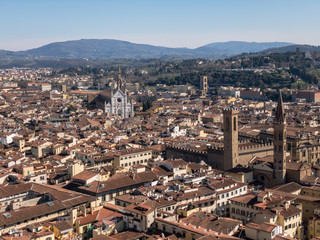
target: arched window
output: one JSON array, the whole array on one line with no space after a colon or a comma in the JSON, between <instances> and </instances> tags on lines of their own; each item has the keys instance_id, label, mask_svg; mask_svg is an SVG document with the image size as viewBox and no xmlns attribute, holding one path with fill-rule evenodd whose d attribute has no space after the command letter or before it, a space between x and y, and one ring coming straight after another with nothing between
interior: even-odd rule
<instances>
[{"instance_id":1,"label":"arched window","mask_svg":"<svg viewBox=\"0 0 320 240\"><path fill-rule=\"evenodd\" d=\"M237 119L235 116L233 119L234 129L234 131L237 131Z\"/></svg>"}]
</instances>

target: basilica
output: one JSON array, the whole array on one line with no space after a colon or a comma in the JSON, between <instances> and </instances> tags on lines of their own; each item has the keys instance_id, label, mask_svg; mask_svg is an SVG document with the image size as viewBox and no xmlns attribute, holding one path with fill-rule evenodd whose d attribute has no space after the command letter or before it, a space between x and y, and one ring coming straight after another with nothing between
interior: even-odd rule
<instances>
[{"instance_id":1,"label":"basilica","mask_svg":"<svg viewBox=\"0 0 320 240\"><path fill-rule=\"evenodd\" d=\"M114 91L107 89L101 92L97 95L88 100L88 104L89 108L94 109L94 108L101 109L106 113L120 116L124 118L134 117L134 108L133 101L128 99L126 88L126 86L122 78L121 73L121 69L119 68L117 80L117 89Z\"/></svg>"}]
</instances>

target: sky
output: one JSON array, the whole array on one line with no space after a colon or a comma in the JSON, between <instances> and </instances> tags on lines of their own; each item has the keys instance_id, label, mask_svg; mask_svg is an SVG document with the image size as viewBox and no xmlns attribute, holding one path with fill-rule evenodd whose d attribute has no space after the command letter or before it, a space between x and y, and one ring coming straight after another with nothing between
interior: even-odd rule
<instances>
[{"instance_id":1,"label":"sky","mask_svg":"<svg viewBox=\"0 0 320 240\"><path fill-rule=\"evenodd\" d=\"M53 42L83 39L115 39L167 47L182 47L195 48L213 42L236 41L254 41L258 42L281 41L303 44L320 45L320 0L314 0L166 0L1 0L0 5L0 49L9 50L24 50L41 46Z\"/></svg>"}]
</instances>

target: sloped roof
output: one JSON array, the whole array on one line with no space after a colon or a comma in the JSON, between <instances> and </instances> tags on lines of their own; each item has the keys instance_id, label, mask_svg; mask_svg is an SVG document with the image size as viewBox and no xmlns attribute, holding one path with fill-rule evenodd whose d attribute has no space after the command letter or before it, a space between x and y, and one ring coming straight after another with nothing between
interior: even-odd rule
<instances>
[{"instance_id":1,"label":"sloped roof","mask_svg":"<svg viewBox=\"0 0 320 240\"><path fill-rule=\"evenodd\" d=\"M102 101L110 102L111 100L111 95L112 95L110 90L108 89L104 89L106 90L101 91L99 94L97 98Z\"/></svg>"}]
</instances>

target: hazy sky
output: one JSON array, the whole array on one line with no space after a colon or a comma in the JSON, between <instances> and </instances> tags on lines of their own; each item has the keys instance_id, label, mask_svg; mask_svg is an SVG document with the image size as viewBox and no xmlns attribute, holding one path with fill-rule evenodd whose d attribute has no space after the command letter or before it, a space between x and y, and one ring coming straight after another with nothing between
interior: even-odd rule
<instances>
[{"instance_id":1,"label":"hazy sky","mask_svg":"<svg viewBox=\"0 0 320 240\"><path fill-rule=\"evenodd\" d=\"M187 47L194 48L211 42L237 40L248 41L282 41L320 45L320 0L314 0L189 0L56 0L2 0L0 4L0 49L11 50L22 50L41 46L50 42L93 38L125 40L136 43L144 43L172 47Z\"/></svg>"}]
</instances>

